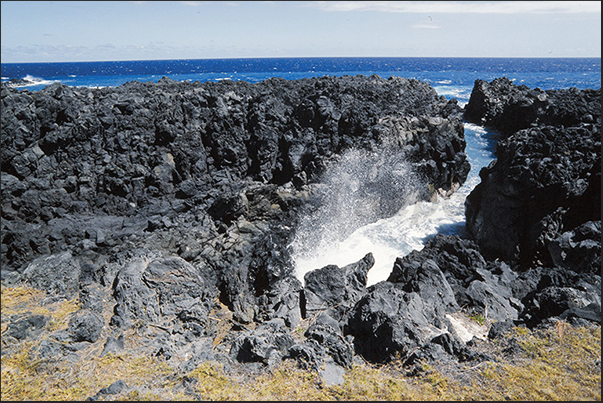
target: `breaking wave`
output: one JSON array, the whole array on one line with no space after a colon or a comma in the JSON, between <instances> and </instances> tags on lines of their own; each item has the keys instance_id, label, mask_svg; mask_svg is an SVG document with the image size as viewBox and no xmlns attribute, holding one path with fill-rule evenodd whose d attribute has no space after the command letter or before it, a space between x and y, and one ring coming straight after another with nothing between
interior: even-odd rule
<instances>
[{"instance_id":1,"label":"breaking wave","mask_svg":"<svg viewBox=\"0 0 603 403\"><path fill-rule=\"evenodd\" d=\"M367 277L367 286L388 279L396 258L405 256L414 250L421 250L429 239L438 234L463 234L465 227L464 201L479 181L479 171L494 159L493 151L496 135L477 125L465 124L466 150L472 168L465 183L448 198L439 197L435 202L419 201L418 193L424 185L400 155L378 155L356 150L347 153L327 170L324 181L325 191L320 205L305 216L298 227L290 246L297 276L301 282L307 272L332 264L342 267L359 260L370 251L376 262Z\"/></svg>"}]
</instances>

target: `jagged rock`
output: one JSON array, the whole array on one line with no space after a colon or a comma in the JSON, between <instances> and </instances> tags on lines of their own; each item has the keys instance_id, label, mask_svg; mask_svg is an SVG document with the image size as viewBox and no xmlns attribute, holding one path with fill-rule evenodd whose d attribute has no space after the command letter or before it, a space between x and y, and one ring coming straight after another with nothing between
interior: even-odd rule
<instances>
[{"instance_id":1,"label":"jagged rock","mask_svg":"<svg viewBox=\"0 0 603 403\"><path fill-rule=\"evenodd\" d=\"M498 321L493 323L490 327L488 334L488 339L496 339L502 336L515 325L514 321L510 320L505 320L503 321Z\"/></svg>"},{"instance_id":2,"label":"jagged rock","mask_svg":"<svg viewBox=\"0 0 603 403\"><path fill-rule=\"evenodd\" d=\"M277 318L264 323L259 326L254 330L243 332L233 343L230 352L230 357L240 362L259 362L270 366L275 363L280 361L287 353L288 349L295 343L282 319Z\"/></svg>"},{"instance_id":3,"label":"jagged rock","mask_svg":"<svg viewBox=\"0 0 603 403\"><path fill-rule=\"evenodd\" d=\"M100 356L101 358L107 354L116 354L123 350L124 348L123 334L116 338L112 336L109 336L106 341Z\"/></svg>"},{"instance_id":4,"label":"jagged rock","mask_svg":"<svg viewBox=\"0 0 603 403\"><path fill-rule=\"evenodd\" d=\"M600 291L597 295L591 290L583 290L572 287L564 287L550 286L536 292L527 307L525 315L531 320L530 324L539 323L552 317L569 317L567 316L581 317L601 323L601 310Z\"/></svg>"},{"instance_id":5,"label":"jagged rock","mask_svg":"<svg viewBox=\"0 0 603 403\"><path fill-rule=\"evenodd\" d=\"M257 300L257 309L256 320L261 321L265 321L274 318L281 318L289 328L293 329L298 326L301 320L301 300L300 295L303 288L301 282L295 277L289 276L274 282Z\"/></svg>"},{"instance_id":6,"label":"jagged rock","mask_svg":"<svg viewBox=\"0 0 603 403\"><path fill-rule=\"evenodd\" d=\"M57 83L32 93L2 87L2 173L3 187L2 230L6 247L1 250L3 279L7 270L15 270L42 254L56 254L68 247L76 255L82 250L93 250L107 254L114 253L113 248L124 249L134 233L139 237L136 247L154 233L180 227L182 221L207 224L204 217L209 213L216 228L223 231L242 214L252 219L256 211L243 200L228 206L254 184L302 187L318 181L329 160L348 149L357 148L380 152L390 147L405 155L434 188L450 189L464 182L469 169L465 154L461 109L456 103L439 96L427 83L399 78L348 76L293 80L271 79L254 85L246 82L192 83L163 79L156 83L131 82L115 88L73 88ZM272 218L283 219L281 212L269 209ZM90 222L89 216L95 216L100 222Z\"/></svg>"},{"instance_id":7,"label":"jagged rock","mask_svg":"<svg viewBox=\"0 0 603 403\"><path fill-rule=\"evenodd\" d=\"M69 321L67 331L70 335L72 340L75 342L80 342L84 341L93 343L97 341L105 324L101 315L97 313L85 309L81 309L72 316Z\"/></svg>"},{"instance_id":8,"label":"jagged rock","mask_svg":"<svg viewBox=\"0 0 603 403\"><path fill-rule=\"evenodd\" d=\"M105 388L100 389L98 393L99 394L117 394L121 392L123 390L127 388L126 384L123 380L119 380L114 382L109 386Z\"/></svg>"},{"instance_id":9,"label":"jagged rock","mask_svg":"<svg viewBox=\"0 0 603 403\"><path fill-rule=\"evenodd\" d=\"M453 357L460 362L471 361L489 358L474 352L463 342L449 333L443 333L434 337L428 342L415 351L405 360L404 365L409 366L417 363L420 361L434 362L435 361L440 362L444 360L449 360Z\"/></svg>"},{"instance_id":10,"label":"jagged rock","mask_svg":"<svg viewBox=\"0 0 603 403\"><path fill-rule=\"evenodd\" d=\"M397 258L394 264L394 267L387 281L395 283L400 285L401 290L408 293L416 293L427 304L432 307L433 316L441 316L459 309L452 289L446 278L434 260L428 258L419 263L415 258L417 253L413 250L412 256L408 255L403 258Z\"/></svg>"},{"instance_id":11,"label":"jagged rock","mask_svg":"<svg viewBox=\"0 0 603 403\"><path fill-rule=\"evenodd\" d=\"M431 301L435 304L453 309L460 306L476 311L493 320L517 319L518 313L523 307L519 299L513 297L512 285L518 276L504 263L488 263L480 253L476 244L470 240L461 238L456 235L445 235L439 234L429 241L421 251L414 251L405 257L396 259L389 281L403 284L406 290L419 292L425 300Z\"/></svg>"},{"instance_id":12,"label":"jagged rock","mask_svg":"<svg viewBox=\"0 0 603 403\"><path fill-rule=\"evenodd\" d=\"M352 344L344 337L339 323L326 313L320 313L303 335L307 338L301 343L295 344L289 347L287 355L283 358L295 359L299 367L305 369L318 372L326 385L335 385L343 382L343 375L347 369L351 368L353 361L354 352Z\"/></svg>"},{"instance_id":13,"label":"jagged rock","mask_svg":"<svg viewBox=\"0 0 603 403\"><path fill-rule=\"evenodd\" d=\"M398 357L405 358L410 355L413 350L421 346L436 335L443 332L445 318L439 316L433 304L424 300L415 292L404 291L402 284L383 281L370 287L367 292L355 306L343 333L354 336L354 346L356 353L361 355L370 362L384 362Z\"/></svg>"},{"instance_id":14,"label":"jagged rock","mask_svg":"<svg viewBox=\"0 0 603 403\"><path fill-rule=\"evenodd\" d=\"M601 323L601 304L594 302L589 304L584 307L575 307L569 308L560 314L558 318L565 320L579 322L577 323L582 324L580 321L588 323L589 322Z\"/></svg>"},{"instance_id":15,"label":"jagged rock","mask_svg":"<svg viewBox=\"0 0 603 403\"><path fill-rule=\"evenodd\" d=\"M323 174L351 152L366 153L367 180L356 190L376 207L369 220L394 214L404 202L389 185L402 177L422 179L412 190L425 201L434 189L446 194L464 182L468 172L461 107L438 96L431 86L412 79L360 77L328 77L290 81L275 78L255 85L243 82L191 83L163 79L156 83L130 83L115 88L87 89L55 84L33 94L2 87L2 248L0 252L3 284L25 283L65 298L79 298L83 310L74 315L68 329L55 332L32 351L40 359L74 358L80 350L99 339L105 324L99 313L114 307L109 330L114 336L134 326L146 342L139 348L151 356L161 356L186 373L207 359L273 365L286 356L321 374L326 385L338 384L358 353L373 363L403 357L409 365L421 359L482 360L455 331L449 318L464 306L500 323L522 323L535 326L557 316L582 323L600 320L600 91L544 91L515 87L502 79L491 85L478 82L464 116L499 129L506 136L497 152L498 162L482 172L482 181L467 203L467 228L475 240L437 235L419 252L397 259L388 281L366 288L366 276L373 263L372 255L345 267L328 266L306 274L305 288L295 276L288 247L301 215L331 196ZM217 319L210 314L220 301L232 311L232 330L217 341ZM317 317L297 345L289 333L303 318ZM102 355L123 349L123 336L108 337ZM406 165L396 176L388 169L403 160ZM515 258L525 271L515 273ZM18 326L9 327L10 332L20 335Z\"/></svg>"},{"instance_id":16,"label":"jagged rock","mask_svg":"<svg viewBox=\"0 0 603 403\"><path fill-rule=\"evenodd\" d=\"M489 82L479 79L475 81L470 99L465 108L464 116L467 121L490 127L506 136L519 130L537 126L579 126L583 123L596 123L600 125L601 113L600 103L601 95L600 89L579 90L575 88L545 91L538 88L531 89L524 85L516 85L506 77L501 77Z\"/></svg>"},{"instance_id":17,"label":"jagged rock","mask_svg":"<svg viewBox=\"0 0 603 403\"><path fill-rule=\"evenodd\" d=\"M213 350L213 337L203 337L203 338L196 340L191 343L186 344L174 352L175 355L190 357L179 365L179 369L184 373L190 372L196 368L202 362L215 360L215 356Z\"/></svg>"},{"instance_id":18,"label":"jagged rock","mask_svg":"<svg viewBox=\"0 0 603 403\"><path fill-rule=\"evenodd\" d=\"M305 317L313 317L323 312L327 313L338 321L344 321L353 305L366 293L367 274L374 263L373 253L368 253L359 261L340 268L335 265L330 265L309 272L304 276L305 284L303 295Z\"/></svg>"},{"instance_id":19,"label":"jagged rock","mask_svg":"<svg viewBox=\"0 0 603 403\"><path fill-rule=\"evenodd\" d=\"M295 344L289 347L287 354L285 358L295 359L300 368L307 370L319 371L325 361L326 355L325 348L320 345L315 339L306 339L304 342Z\"/></svg>"},{"instance_id":20,"label":"jagged rock","mask_svg":"<svg viewBox=\"0 0 603 403\"><path fill-rule=\"evenodd\" d=\"M556 238L550 241L547 245L554 265L571 270L575 272L590 272L595 273L601 270L601 221L589 221L577 227L573 230L562 233Z\"/></svg>"},{"instance_id":21,"label":"jagged rock","mask_svg":"<svg viewBox=\"0 0 603 403\"><path fill-rule=\"evenodd\" d=\"M201 334L209 334L213 332L210 321L207 316L217 296L217 290L214 285L206 281L194 267L184 260L178 257L162 257L157 254L147 254L143 252L141 256L136 256L123 266L117 274L113 286L115 299L117 303L114 309L115 313L111 320L112 324L126 329L132 326L135 321L143 321L160 327L169 328L183 326L183 331L197 332L196 327Z\"/></svg>"},{"instance_id":22,"label":"jagged rock","mask_svg":"<svg viewBox=\"0 0 603 403\"><path fill-rule=\"evenodd\" d=\"M506 261L513 261L526 269L538 260L544 264L551 264L551 259L547 246L550 241L586 222L600 219L601 178L600 129L592 127L557 128L548 127L522 130L499 142L496 153L498 160L480 172L482 180L466 199L467 228L478 244L484 256L490 259L500 258Z\"/></svg>"},{"instance_id":23,"label":"jagged rock","mask_svg":"<svg viewBox=\"0 0 603 403\"><path fill-rule=\"evenodd\" d=\"M87 309L93 311L97 313L102 314L104 309L104 303L105 299L109 301L109 292L97 284L93 284L85 285L81 284L80 288L79 297L80 304L82 309Z\"/></svg>"},{"instance_id":24,"label":"jagged rock","mask_svg":"<svg viewBox=\"0 0 603 403\"><path fill-rule=\"evenodd\" d=\"M130 83L114 88L72 88L58 83L32 93L2 87L2 251L2 281L25 282L42 289L80 298L82 308L96 313L114 304L114 314L109 325L123 330L134 325L151 340L146 348L169 359L182 353L180 346L197 343L214 336L215 330L208 313L218 298L233 311L233 319L239 323L266 322L281 318L290 329L298 325L305 307L301 299L302 285L295 276L287 245L302 208L313 200L314 190L328 165L347 150L360 149L376 154L388 151L407 162L432 188L453 189L464 182L470 167L464 153L462 110L457 103L439 96L428 84L414 80L356 76L293 80L272 79L254 85L246 82L190 83L163 79L156 83ZM379 175L373 187L386 187L395 178ZM382 204L377 214L392 215L397 206ZM379 193L367 188L371 198L382 200ZM54 335L67 343L71 336L67 333ZM365 278L352 294L364 292ZM429 198L428 185L418 195ZM350 308L354 301L341 302Z\"/></svg>"},{"instance_id":25,"label":"jagged rock","mask_svg":"<svg viewBox=\"0 0 603 403\"><path fill-rule=\"evenodd\" d=\"M513 292L515 298L520 299L525 307L520 313L519 318L522 322L531 327L536 326L552 317L559 317L569 310L581 310L591 305L601 307L601 278L600 273L577 273L570 270L557 267L551 268L536 267L520 274L514 283ZM600 307L597 320L596 318L597 312L596 308L585 316L592 318L594 314L595 321L600 321ZM568 311L565 315L572 315Z\"/></svg>"},{"instance_id":26,"label":"jagged rock","mask_svg":"<svg viewBox=\"0 0 603 403\"><path fill-rule=\"evenodd\" d=\"M477 312L494 321L517 320L524 307L520 299L514 295L513 285L518 277L506 264L486 261L481 255L476 244L456 235L437 235L420 251L414 251L402 258L397 258L388 280L370 287L364 297L357 303L345 329L346 333L353 336L356 351L370 361L381 362L400 356L409 366L420 359L439 359L444 354L452 355L457 361L481 358L467 348L450 316L459 313L462 305L464 309ZM450 347L452 342L442 343L442 348L432 345L439 340L454 340L455 348ZM530 283L528 292L536 290L536 283Z\"/></svg>"},{"instance_id":27,"label":"jagged rock","mask_svg":"<svg viewBox=\"0 0 603 403\"><path fill-rule=\"evenodd\" d=\"M352 365L354 352L353 348L343 336L339 323L335 321L332 317L324 313L321 313L303 335L308 339L306 340L315 340L324 350L327 355L331 357L336 364L344 368L350 368Z\"/></svg>"},{"instance_id":28,"label":"jagged rock","mask_svg":"<svg viewBox=\"0 0 603 403\"><path fill-rule=\"evenodd\" d=\"M323 366L319 371L319 373L325 386L331 386L343 384L345 380L343 376L345 373L345 368L337 364L331 357L327 357Z\"/></svg>"},{"instance_id":29,"label":"jagged rock","mask_svg":"<svg viewBox=\"0 0 603 403\"><path fill-rule=\"evenodd\" d=\"M487 125L507 136L498 143L496 151L497 160L480 172L481 182L466 199L467 229L479 245L484 256L492 261L496 258L517 263L523 270L533 265L551 265L553 260L546 245L563 234L589 221L600 221L601 187L601 99L600 90L580 90L573 88L566 90L544 91L515 85L507 79L501 78L488 83L478 79L464 113L467 120Z\"/></svg>"},{"instance_id":30,"label":"jagged rock","mask_svg":"<svg viewBox=\"0 0 603 403\"><path fill-rule=\"evenodd\" d=\"M56 255L45 256L38 258L28 265L22 274L22 278L32 287L65 297L70 299L79 293L79 278L81 269L78 259L74 258L70 252L64 252Z\"/></svg>"},{"instance_id":31,"label":"jagged rock","mask_svg":"<svg viewBox=\"0 0 603 403\"><path fill-rule=\"evenodd\" d=\"M26 339L30 336L34 336L41 333L41 332L48 322L48 317L43 315L39 315L27 313L22 316L20 315L15 318L11 318L11 319L2 335L2 341L3 345L8 344L12 338L18 341Z\"/></svg>"},{"instance_id":32,"label":"jagged rock","mask_svg":"<svg viewBox=\"0 0 603 403\"><path fill-rule=\"evenodd\" d=\"M63 360L72 361L78 360L79 356L74 347L70 344L50 339L45 339L40 341L38 345L32 348L32 355L36 360L57 361Z\"/></svg>"}]
</instances>

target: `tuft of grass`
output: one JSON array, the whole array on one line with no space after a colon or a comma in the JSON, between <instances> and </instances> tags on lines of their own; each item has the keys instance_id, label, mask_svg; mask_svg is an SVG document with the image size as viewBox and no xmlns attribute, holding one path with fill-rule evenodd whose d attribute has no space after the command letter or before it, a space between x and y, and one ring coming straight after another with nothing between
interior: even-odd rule
<instances>
[{"instance_id":1,"label":"tuft of grass","mask_svg":"<svg viewBox=\"0 0 603 403\"><path fill-rule=\"evenodd\" d=\"M9 287L3 285L0 287L1 299L0 304L2 315L11 315L25 312L31 309L30 305L32 301L41 301L46 295L44 292L27 286Z\"/></svg>"},{"instance_id":2,"label":"tuft of grass","mask_svg":"<svg viewBox=\"0 0 603 403\"><path fill-rule=\"evenodd\" d=\"M50 332L66 327L69 319L70 315L80 309L80 304L77 298L44 304L43 301L47 296L44 292L27 286L9 287L1 286L1 306L3 319L7 316L28 313L49 316L50 318L45 328ZM8 323L3 320L2 331L3 333Z\"/></svg>"},{"instance_id":3,"label":"tuft of grass","mask_svg":"<svg viewBox=\"0 0 603 403\"><path fill-rule=\"evenodd\" d=\"M471 319L481 326L485 324L486 322L486 318L482 315L479 313L474 313L468 317Z\"/></svg>"}]
</instances>

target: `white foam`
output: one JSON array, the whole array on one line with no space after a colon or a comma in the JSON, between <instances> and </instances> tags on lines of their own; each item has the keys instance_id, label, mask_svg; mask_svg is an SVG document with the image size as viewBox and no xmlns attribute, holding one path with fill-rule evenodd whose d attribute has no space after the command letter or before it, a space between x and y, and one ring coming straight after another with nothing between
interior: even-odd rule
<instances>
[{"instance_id":1,"label":"white foam","mask_svg":"<svg viewBox=\"0 0 603 403\"><path fill-rule=\"evenodd\" d=\"M434 90L441 96L456 98L460 107L464 107L467 103L471 93L471 89L469 89L465 86L454 86L444 85L442 86L433 86ZM437 82L444 84L443 80Z\"/></svg>"},{"instance_id":2,"label":"white foam","mask_svg":"<svg viewBox=\"0 0 603 403\"><path fill-rule=\"evenodd\" d=\"M42 78L33 76L31 75L25 75L27 76L23 77L24 82L22 83L16 84L16 85L9 82L9 84L14 85L12 86L20 88L22 87L26 87L42 85L48 85L53 83L57 81L46 80Z\"/></svg>"},{"instance_id":3,"label":"white foam","mask_svg":"<svg viewBox=\"0 0 603 403\"><path fill-rule=\"evenodd\" d=\"M332 214L324 214L313 221L316 225L301 229L301 236L297 236L291 244L297 277L303 282L303 277L307 272L331 265L344 266L358 261L370 251L376 262L368 273L367 286L389 278L396 258L405 256L414 250L421 250L428 239L439 233L450 234L461 233L464 229L465 218L464 203L467 196L480 181L478 171L491 160L491 143L487 141L490 133L481 127L473 124L465 124L465 134L476 141L476 146L467 150L469 159L472 163L472 170L465 183L448 198L440 197L434 202L422 201L404 206L392 217L378 220L359 227L348 236L339 237L338 230L346 226L339 225L346 220L345 211L350 215L349 207L343 206L338 214L332 206L324 209L323 213L328 211ZM335 165L332 172L338 176L342 183L350 183L351 178L360 176L357 171L349 179L344 178L346 171ZM474 153L485 153L474 159ZM344 200L349 206L350 200Z\"/></svg>"}]
</instances>

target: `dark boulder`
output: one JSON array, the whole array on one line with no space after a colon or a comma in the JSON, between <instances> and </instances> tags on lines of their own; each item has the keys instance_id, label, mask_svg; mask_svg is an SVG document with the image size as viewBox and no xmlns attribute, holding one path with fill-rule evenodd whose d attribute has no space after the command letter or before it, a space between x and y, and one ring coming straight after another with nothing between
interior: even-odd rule
<instances>
[{"instance_id":1,"label":"dark boulder","mask_svg":"<svg viewBox=\"0 0 603 403\"><path fill-rule=\"evenodd\" d=\"M67 331L70 335L72 340L75 342L88 342L93 343L98 340L105 325L104 320L101 315L95 312L83 309L74 314L69 321Z\"/></svg>"},{"instance_id":2,"label":"dark boulder","mask_svg":"<svg viewBox=\"0 0 603 403\"><path fill-rule=\"evenodd\" d=\"M70 252L64 252L59 254L41 257L35 260L23 271L22 276L23 280L32 287L65 297L70 299L77 295L79 291L79 278L81 270L80 264L78 259L73 257Z\"/></svg>"},{"instance_id":3,"label":"dark boulder","mask_svg":"<svg viewBox=\"0 0 603 403\"><path fill-rule=\"evenodd\" d=\"M461 306L484 315L493 320L518 319L518 313L523 307L519 299L513 297L512 284L518 276L505 263L488 263L482 256L477 245L471 240L463 239L456 235L451 236L438 234L433 239L429 240L421 251L414 251L405 257L396 259L393 269L387 281L403 284L405 290L418 292L423 298L437 306L454 310Z\"/></svg>"},{"instance_id":4,"label":"dark boulder","mask_svg":"<svg viewBox=\"0 0 603 403\"><path fill-rule=\"evenodd\" d=\"M415 292L405 292L402 284L383 281L369 287L368 291L355 306L343 333L353 336L355 352L371 362L385 362L399 357L404 358L408 357L414 349L420 347L436 335L441 334L445 318L438 316L433 305L423 299Z\"/></svg>"},{"instance_id":5,"label":"dark boulder","mask_svg":"<svg viewBox=\"0 0 603 403\"><path fill-rule=\"evenodd\" d=\"M601 221L589 221L577 227L573 230L562 233L547 244L548 250L551 256L552 261L555 266L565 268L577 272L588 272L595 273L600 271L601 265Z\"/></svg>"},{"instance_id":6,"label":"dark boulder","mask_svg":"<svg viewBox=\"0 0 603 403\"><path fill-rule=\"evenodd\" d=\"M206 317L217 299L217 290L215 285L207 282L194 267L179 257L163 257L156 253L142 252L132 258L118 271L113 284L113 295L116 301L111 324L127 329L131 327L135 322L139 321L165 328L181 329L185 332L200 333L200 335L212 334L211 321Z\"/></svg>"},{"instance_id":7,"label":"dark boulder","mask_svg":"<svg viewBox=\"0 0 603 403\"><path fill-rule=\"evenodd\" d=\"M340 268L334 265L330 265L309 272L304 276L305 284L303 291L303 307L304 317L310 318L325 312L338 321L344 321L352 307L366 293L366 284L368 271L372 268L374 261L373 255L369 253L359 261Z\"/></svg>"},{"instance_id":8,"label":"dark boulder","mask_svg":"<svg viewBox=\"0 0 603 403\"><path fill-rule=\"evenodd\" d=\"M331 357L335 363L345 368L351 368L352 365L354 352L351 344L344 337L339 323L323 312L316 319L304 334L307 340L315 340L319 345L325 349L325 353Z\"/></svg>"},{"instance_id":9,"label":"dark boulder","mask_svg":"<svg viewBox=\"0 0 603 403\"><path fill-rule=\"evenodd\" d=\"M2 335L2 342L3 346L10 344L13 340L20 341L25 339L30 336L34 336L42 332L48 321L48 316L32 314L29 312L25 314L11 317L5 330Z\"/></svg>"},{"instance_id":10,"label":"dark boulder","mask_svg":"<svg viewBox=\"0 0 603 403\"><path fill-rule=\"evenodd\" d=\"M524 307L519 316L519 321L530 327L534 327L552 318L558 318L570 316L575 316L570 312L575 312L577 316L587 311L586 319L595 317L595 321L600 321L601 281L600 273L584 272L576 272L562 267L535 267L519 274L513 284L512 289L515 298L521 300Z\"/></svg>"},{"instance_id":11,"label":"dark boulder","mask_svg":"<svg viewBox=\"0 0 603 403\"><path fill-rule=\"evenodd\" d=\"M344 382L343 376L347 369L351 368L353 362L354 352L353 346L348 339L344 337L339 323L329 315L325 313L320 313L303 335L307 338L303 342L295 344L289 347L287 355L283 358L293 359L297 361L299 367L303 369L315 371L319 374L326 385L331 385L340 384Z\"/></svg>"},{"instance_id":12,"label":"dark boulder","mask_svg":"<svg viewBox=\"0 0 603 403\"><path fill-rule=\"evenodd\" d=\"M102 351L99 357L102 357L108 354L116 354L120 352L124 349L124 343L123 334L116 338L110 335L107 339L105 343Z\"/></svg>"},{"instance_id":13,"label":"dark boulder","mask_svg":"<svg viewBox=\"0 0 603 403\"><path fill-rule=\"evenodd\" d=\"M278 362L286 355L288 350L294 343L293 339L284 323L283 319L274 319L260 325L256 329L242 332L233 342L230 351L231 358L241 362L259 362L267 365L271 365Z\"/></svg>"}]
</instances>

